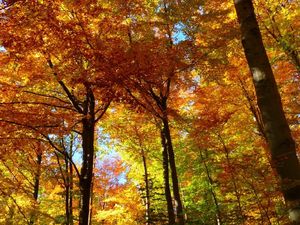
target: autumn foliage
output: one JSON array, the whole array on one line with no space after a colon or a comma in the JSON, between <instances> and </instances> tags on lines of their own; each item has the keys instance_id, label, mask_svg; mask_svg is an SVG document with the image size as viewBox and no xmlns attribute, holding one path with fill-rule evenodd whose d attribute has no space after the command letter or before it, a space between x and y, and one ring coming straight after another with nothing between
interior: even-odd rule
<instances>
[{"instance_id":1,"label":"autumn foliage","mask_svg":"<svg viewBox=\"0 0 300 225\"><path fill-rule=\"evenodd\" d=\"M0 224L17 224L116 225L154 224L199 225L259 224L278 225L289 224L288 207L282 191L282 181L276 169L284 156L275 162L270 153L267 130L263 117L240 39L240 32L233 1L169 0L17 0L0 2ZM300 106L299 77L300 73L299 50L300 11L298 1L256 0L252 1L262 37L277 84L286 118L296 144L300 142L299 112Z\"/></svg>"}]
</instances>

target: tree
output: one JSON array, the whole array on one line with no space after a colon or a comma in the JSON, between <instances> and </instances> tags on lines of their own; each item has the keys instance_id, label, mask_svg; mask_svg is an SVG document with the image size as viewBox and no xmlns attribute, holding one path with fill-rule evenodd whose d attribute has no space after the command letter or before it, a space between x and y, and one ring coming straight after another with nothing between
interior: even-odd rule
<instances>
[{"instance_id":1,"label":"tree","mask_svg":"<svg viewBox=\"0 0 300 225\"><path fill-rule=\"evenodd\" d=\"M81 135L82 157L82 163L80 175L81 205L80 224L89 224L90 201L92 176L93 176L95 129L96 124L104 114L112 99L111 82L103 82L104 75L113 78L112 67L107 65L111 53L115 54L115 50L111 51L105 48L98 37L102 35L100 28L97 36L87 24L102 24L104 29L108 29L105 21L95 21L93 13L86 17L87 9L86 2L82 2L78 5L61 1L51 2L53 1L34 2L18 1L1 14L6 15L1 25L7 28L1 41L7 50L12 61L18 59L15 65L19 67L18 72L23 73L27 70L28 79L34 89L31 94L44 97L44 102L49 98L67 105L66 109L73 113L73 119L65 123L71 130L75 130ZM100 3L95 6L94 10L100 14L109 10L105 4ZM51 83L48 87L53 89L44 94L37 86L47 83ZM117 43L116 47L119 48L121 40L110 36L106 34L104 38ZM23 13L28 14L24 21L28 22L26 26L21 26L17 24L22 18ZM56 113L56 106L50 104L49 109ZM55 93L56 96L49 97L49 92ZM33 60L36 55L41 60ZM63 43L58 37L65 38ZM64 125L56 127L65 129ZM113 56L116 63L118 59ZM111 22L118 18L112 18ZM11 31L9 27L15 27ZM42 135L47 136L49 132ZM29 38L21 39L25 36ZM76 50L72 47L76 45ZM27 64L31 59L31 63Z\"/></svg>"},{"instance_id":2,"label":"tree","mask_svg":"<svg viewBox=\"0 0 300 225\"><path fill-rule=\"evenodd\" d=\"M279 47L281 49L281 53L278 53L277 60L281 60L284 59L291 62L295 67L296 71L300 72L300 61L299 52L297 49L298 43L297 37L299 30L299 24L296 22L299 15L298 5L296 1L281 2L276 0L271 2L254 2L254 7L257 3L257 8L256 12L258 21L261 28L262 34L271 38L265 41L265 46L275 49Z\"/></svg>"},{"instance_id":3,"label":"tree","mask_svg":"<svg viewBox=\"0 0 300 225\"><path fill-rule=\"evenodd\" d=\"M296 154L296 148L295 143L291 135L289 127L284 114L280 97L273 73L263 44L262 39L254 11L254 8L251 0L235 0L235 6L241 30L243 48L252 74L259 108L261 113L265 132L271 154L273 166L281 179L281 189L287 204L291 221L298 223L300 222L300 172L300 166L298 158Z\"/></svg>"},{"instance_id":4,"label":"tree","mask_svg":"<svg viewBox=\"0 0 300 225\"><path fill-rule=\"evenodd\" d=\"M294 194L292 185L298 190L299 180L298 177L287 176L293 166L287 162L293 161L297 167L294 144L286 123L289 123L294 140L300 142L298 20L297 1L255 0L256 13L270 61L282 97L281 102L270 74L270 65L261 63L265 57L256 57L256 62L247 56L249 64L251 63L257 91L256 94L241 46L233 1L203 0L35 0L0 1L0 224L203 224L204 225L245 224L286 224L289 218L278 183L280 182L286 199ZM246 29L243 41L248 53L254 50L260 54ZM290 208L292 220L296 220L298 200L286 200ZM252 28L246 25L253 16L253 7L243 26ZM286 112L286 120L280 107L274 107L282 104ZM255 19L254 33L259 33ZM283 144L290 147L286 155ZM282 179L274 176L274 170ZM298 178L295 184L290 178ZM259 108L255 101L258 98Z\"/></svg>"}]
</instances>

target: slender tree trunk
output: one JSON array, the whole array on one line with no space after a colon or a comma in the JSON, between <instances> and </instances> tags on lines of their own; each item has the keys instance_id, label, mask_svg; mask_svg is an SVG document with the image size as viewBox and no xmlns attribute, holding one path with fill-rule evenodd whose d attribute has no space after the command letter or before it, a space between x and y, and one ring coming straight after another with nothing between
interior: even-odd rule
<instances>
[{"instance_id":1,"label":"slender tree trunk","mask_svg":"<svg viewBox=\"0 0 300 225\"><path fill-rule=\"evenodd\" d=\"M70 206L69 202L70 198L70 180L69 165L69 161L67 157L65 156L65 170L66 175L65 186L65 213L66 221L66 225L69 225L70 223Z\"/></svg>"},{"instance_id":2,"label":"slender tree trunk","mask_svg":"<svg viewBox=\"0 0 300 225\"><path fill-rule=\"evenodd\" d=\"M37 160L36 162L37 166L37 170L35 174L34 185L33 196L35 203L36 204L37 204L39 191L40 181L41 170L42 156L42 152L39 143L39 146L37 150ZM35 224L36 218L36 208L37 206L35 204L34 208L34 210L30 218L30 220L29 224Z\"/></svg>"},{"instance_id":3,"label":"slender tree trunk","mask_svg":"<svg viewBox=\"0 0 300 225\"><path fill-rule=\"evenodd\" d=\"M150 195L148 173L147 162L145 154L143 147L141 150L143 163L144 171L144 177L146 193L146 216L145 214L146 220L146 225L149 225L151 220L151 207L150 209L151 204L150 199Z\"/></svg>"},{"instance_id":4,"label":"slender tree trunk","mask_svg":"<svg viewBox=\"0 0 300 225\"><path fill-rule=\"evenodd\" d=\"M169 123L167 115L165 115L163 121L163 123L164 129L163 129L166 140L166 142L168 153L170 166L171 170L171 174L173 187L173 192L175 203L176 211L177 219L176 217L176 222L180 225L184 225L184 217L183 208L180 195L180 192L178 179L176 167L175 158L172 142L169 126Z\"/></svg>"},{"instance_id":5,"label":"slender tree trunk","mask_svg":"<svg viewBox=\"0 0 300 225\"><path fill-rule=\"evenodd\" d=\"M69 225L70 223L70 208L69 204L70 194L70 187L68 183L66 187L65 200L65 211L66 221L66 225ZM67 183L69 179L67 178L66 177L67 181Z\"/></svg>"},{"instance_id":6,"label":"slender tree trunk","mask_svg":"<svg viewBox=\"0 0 300 225\"><path fill-rule=\"evenodd\" d=\"M146 209L145 213L145 217L146 225L150 225L152 223L151 212L151 204L150 195L149 178L147 162L147 158L144 149L143 145L142 140L139 133L137 129L135 129L136 133L136 135L138 138L139 145L141 152L142 159L144 171L144 178L146 195L145 204Z\"/></svg>"},{"instance_id":7,"label":"slender tree trunk","mask_svg":"<svg viewBox=\"0 0 300 225\"><path fill-rule=\"evenodd\" d=\"M234 173L234 169L231 162L229 154L230 154L229 150L226 145L225 142L220 134L219 135L219 139L223 147L223 148L225 155L227 167L229 168L230 181L232 182L234 194L235 195L238 208L238 212L237 219L243 222L245 221L245 217L242 208L241 199L241 195L239 191L238 192L238 187L236 182L236 178Z\"/></svg>"},{"instance_id":8,"label":"slender tree trunk","mask_svg":"<svg viewBox=\"0 0 300 225\"><path fill-rule=\"evenodd\" d=\"M68 168L67 171L69 193L68 198L68 211L69 219L67 220L68 222L67 224L69 225L73 225L73 163L72 165L73 151L74 137L73 133L71 133L70 138L70 142L68 150L69 159L68 157L64 158L66 159L66 167Z\"/></svg>"},{"instance_id":9,"label":"slender tree trunk","mask_svg":"<svg viewBox=\"0 0 300 225\"><path fill-rule=\"evenodd\" d=\"M94 192L93 193L94 187L94 174L93 172L92 177L91 190L90 205L90 225L92 225L93 210L93 206ZM94 165L92 166L95 167L95 161L94 159L93 161ZM94 158L95 159L95 155Z\"/></svg>"},{"instance_id":10,"label":"slender tree trunk","mask_svg":"<svg viewBox=\"0 0 300 225\"><path fill-rule=\"evenodd\" d=\"M176 214L176 223L180 225L184 225L185 224L185 220L184 216L183 207L180 195L180 191L177 173L175 158L170 131L167 110L167 101L170 89L171 81L171 77L174 77L174 68L171 68L170 72L170 76L167 81L166 91L166 95L161 100L161 106L163 114L163 125L164 129L163 130L165 133L165 137L167 142L167 146L171 173L173 188L173 192L175 203L176 211L175 216ZM169 41L169 47L168 45L169 50L171 50L173 46L172 33L169 23L170 15L170 10L168 7L168 3L164 0L163 3L165 15L167 16L166 24L166 28Z\"/></svg>"},{"instance_id":11,"label":"slender tree trunk","mask_svg":"<svg viewBox=\"0 0 300 225\"><path fill-rule=\"evenodd\" d=\"M38 152L37 157L37 167L38 165L37 172L35 178L34 191L33 196L35 201L39 200L38 199L39 190L40 180L41 168L42 156L42 152Z\"/></svg>"},{"instance_id":12,"label":"slender tree trunk","mask_svg":"<svg viewBox=\"0 0 300 225\"><path fill-rule=\"evenodd\" d=\"M65 175L63 179L64 180L65 192L65 224L68 225L73 225L73 215L72 206L73 208L72 202L73 180L73 167L72 163L73 147L73 142L74 138L72 134L70 136L69 145L65 146L64 147L65 152L66 151L64 156L65 166Z\"/></svg>"},{"instance_id":13,"label":"slender tree trunk","mask_svg":"<svg viewBox=\"0 0 300 225\"><path fill-rule=\"evenodd\" d=\"M238 190L237 184L236 182L236 178L233 173L234 169L233 169L231 161L230 162L229 152L226 146L224 144L224 148L227 165L229 168L231 181L233 186L234 195L235 195L238 208L238 212L237 219L241 221L242 223L245 220L242 208L241 200L241 196Z\"/></svg>"},{"instance_id":14,"label":"slender tree trunk","mask_svg":"<svg viewBox=\"0 0 300 225\"><path fill-rule=\"evenodd\" d=\"M265 221L266 220L268 224L268 225L272 225L272 223L269 215L268 208L264 207L263 203L262 205L262 200L259 195L257 189L256 191L255 185L251 182L253 181L246 181L251 188L252 191L255 196L255 200L257 204L261 215L262 223L263 225Z\"/></svg>"},{"instance_id":15,"label":"slender tree trunk","mask_svg":"<svg viewBox=\"0 0 300 225\"><path fill-rule=\"evenodd\" d=\"M161 141L163 149L162 156L163 154L163 163L164 179L165 193L166 203L167 201L168 219L169 225L174 225L175 223L175 216L173 207L172 200L171 192L169 182L169 160L166 140L164 131L162 129L161 134Z\"/></svg>"},{"instance_id":16,"label":"slender tree trunk","mask_svg":"<svg viewBox=\"0 0 300 225\"><path fill-rule=\"evenodd\" d=\"M211 195L212 195L213 199L216 209L216 223L217 225L221 225L222 224L221 211L219 206L219 202L218 201L217 196L213 188L213 180L212 180L208 166L206 162L207 154L205 154L205 158L203 155L200 149L200 156L205 168L205 172L207 177L207 179L209 183Z\"/></svg>"},{"instance_id":17,"label":"slender tree trunk","mask_svg":"<svg viewBox=\"0 0 300 225\"><path fill-rule=\"evenodd\" d=\"M273 27L275 24L276 30L278 34L276 35L274 31L272 31L266 27L267 32L270 34L282 49L285 53L289 59L295 66L297 70L298 73L300 73L300 60L299 55L297 49L295 49L290 45L283 40L283 37L277 25L274 17L272 15Z\"/></svg>"},{"instance_id":18,"label":"slender tree trunk","mask_svg":"<svg viewBox=\"0 0 300 225\"><path fill-rule=\"evenodd\" d=\"M282 47L286 54L290 59L290 60L295 66L298 73L300 73L300 59L297 51L293 49L289 46L288 46L284 43L283 43L280 41L278 41L279 43Z\"/></svg>"},{"instance_id":19,"label":"slender tree trunk","mask_svg":"<svg viewBox=\"0 0 300 225\"><path fill-rule=\"evenodd\" d=\"M270 149L273 166L280 177L281 189L288 207L290 219L296 224L300 224L300 167L296 152L296 147L293 139L283 110L280 96L270 64L263 44L261 35L255 15L253 5L251 0L234 0L236 10L240 25L244 50L252 75L257 97L258 105L260 109L264 126L267 141Z\"/></svg>"},{"instance_id":20,"label":"slender tree trunk","mask_svg":"<svg viewBox=\"0 0 300 225\"><path fill-rule=\"evenodd\" d=\"M94 156L94 139L95 117L94 113L95 109L95 99L90 89L87 94L86 107L86 111L87 111L86 115L82 120L82 147L83 153L82 157L83 157L80 180L81 204L79 219L79 225L90 225L90 210L91 194L92 190L91 190L93 174Z\"/></svg>"},{"instance_id":21,"label":"slender tree trunk","mask_svg":"<svg viewBox=\"0 0 300 225\"><path fill-rule=\"evenodd\" d=\"M75 224L73 222L73 166L71 160L69 162L70 185L69 202L69 210L70 220L69 224L71 225ZM72 148L73 144L72 143L70 150L70 157L72 157Z\"/></svg>"},{"instance_id":22,"label":"slender tree trunk","mask_svg":"<svg viewBox=\"0 0 300 225\"><path fill-rule=\"evenodd\" d=\"M14 221L14 217L15 213L14 207L8 207L9 211L8 213L8 217L9 218L5 219L5 225L13 225ZM31 219L29 223L29 224L33 224L31 221Z\"/></svg>"}]
</instances>

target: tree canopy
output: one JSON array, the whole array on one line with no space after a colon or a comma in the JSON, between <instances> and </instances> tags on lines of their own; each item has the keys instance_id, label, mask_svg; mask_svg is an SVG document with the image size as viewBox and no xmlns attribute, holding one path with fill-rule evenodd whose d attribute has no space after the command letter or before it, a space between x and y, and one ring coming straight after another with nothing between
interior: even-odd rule
<instances>
[{"instance_id":1,"label":"tree canopy","mask_svg":"<svg viewBox=\"0 0 300 225\"><path fill-rule=\"evenodd\" d=\"M260 0L88 0L1 0L0 6L0 224L41 225L49 224L82 225L153 225L194 225L266 224L271 225L300 224L300 168L299 163L300 119L300 63L299 49L300 13L298 1Z\"/></svg>"}]
</instances>

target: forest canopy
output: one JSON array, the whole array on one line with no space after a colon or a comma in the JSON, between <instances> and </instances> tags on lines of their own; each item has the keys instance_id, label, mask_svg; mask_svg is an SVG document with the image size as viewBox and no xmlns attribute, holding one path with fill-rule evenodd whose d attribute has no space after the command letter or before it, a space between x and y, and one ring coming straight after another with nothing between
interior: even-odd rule
<instances>
[{"instance_id":1,"label":"forest canopy","mask_svg":"<svg viewBox=\"0 0 300 225\"><path fill-rule=\"evenodd\" d=\"M50 224L79 225L253 225L271 225L300 224L300 166L299 161L300 125L300 9L298 0L209 0L1 0L0 5L0 225L46 225Z\"/></svg>"}]
</instances>

